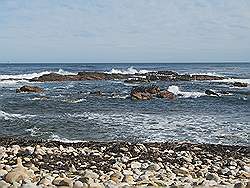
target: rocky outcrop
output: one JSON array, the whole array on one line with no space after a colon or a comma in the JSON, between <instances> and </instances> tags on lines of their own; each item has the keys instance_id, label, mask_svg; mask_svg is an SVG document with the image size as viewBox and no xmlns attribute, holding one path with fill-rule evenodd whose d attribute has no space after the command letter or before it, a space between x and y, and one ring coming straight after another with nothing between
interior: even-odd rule
<instances>
[{"instance_id":1,"label":"rocky outcrop","mask_svg":"<svg viewBox=\"0 0 250 188\"><path fill-rule=\"evenodd\" d=\"M162 91L161 90L158 86L150 86L146 87L134 87L131 92L131 97L132 99L143 100L147 100L151 99L155 97L159 98L174 99L176 98L174 94L173 93L166 90Z\"/></svg>"},{"instance_id":2,"label":"rocky outcrop","mask_svg":"<svg viewBox=\"0 0 250 188\"><path fill-rule=\"evenodd\" d=\"M95 91L90 92L90 95L102 96L104 94L99 90Z\"/></svg>"},{"instance_id":3,"label":"rocky outcrop","mask_svg":"<svg viewBox=\"0 0 250 188\"><path fill-rule=\"evenodd\" d=\"M146 91L147 90L143 87L136 87L132 89L131 94L130 94L132 99L141 100L147 100L152 99L152 95Z\"/></svg>"},{"instance_id":4,"label":"rocky outcrop","mask_svg":"<svg viewBox=\"0 0 250 188\"><path fill-rule=\"evenodd\" d=\"M233 86L238 87L247 87L249 85L246 83L239 82L235 82L234 81Z\"/></svg>"},{"instance_id":5,"label":"rocky outcrop","mask_svg":"<svg viewBox=\"0 0 250 188\"><path fill-rule=\"evenodd\" d=\"M16 89L16 93L26 92L29 93L40 93L44 91L43 89L36 86L29 86L25 85L25 86L20 87L22 88Z\"/></svg>"},{"instance_id":6,"label":"rocky outcrop","mask_svg":"<svg viewBox=\"0 0 250 188\"><path fill-rule=\"evenodd\" d=\"M182 75L172 71L160 71L144 73L130 74L110 74L102 72L88 72L84 71L86 72L80 72L76 75L63 75L55 73L46 74L36 78L31 79L28 81L35 82L42 82L63 81L71 81L92 80L125 80L125 82L129 83L140 82L161 81L180 81L201 80L221 80L224 78L223 77L204 75L190 75L186 74Z\"/></svg>"},{"instance_id":7,"label":"rocky outcrop","mask_svg":"<svg viewBox=\"0 0 250 188\"><path fill-rule=\"evenodd\" d=\"M205 93L207 95L211 95L220 97L219 96L219 94L212 90L206 90Z\"/></svg>"},{"instance_id":8,"label":"rocky outcrop","mask_svg":"<svg viewBox=\"0 0 250 188\"><path fill-rule=\"evenodd\" d=\"M173 93L166 90L167 91L163 91L157 94L157 97L160 98L164 98L172 100L176 99L176 97Z\"/></svg>"}]
</instances>

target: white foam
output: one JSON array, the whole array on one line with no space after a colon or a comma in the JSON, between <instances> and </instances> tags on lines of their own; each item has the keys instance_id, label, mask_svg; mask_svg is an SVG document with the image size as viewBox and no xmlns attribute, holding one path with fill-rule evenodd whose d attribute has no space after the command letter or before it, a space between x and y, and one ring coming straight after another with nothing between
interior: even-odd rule
<instances>
[{"instance_id":1,"label":"white foam","mask_svg":"<svg viewBox=\"0 0 250 188\"><path fill-rule=\"evenodd\" d=\"M60 69L56 72L55 73L63 75L77 75L77 73L75 73L63 70L64 69Z\"/></svg>"},{"instance_id":2,"label":"white foam","mask_svg":"<svg viewBox=\"0 0 250 188\"><path fill-rule=\"evenodd\" d=\"M107 98L120 99L126 99L130 96L128 95L115 95Z\"/></svg>"},{"instance_id":3,"label":"white foam","mask_svg":"<svg viewBox=\"0 0 250 188\"><path fill-rule=\"evenodd\" d=\"M181 95L180 98L197 98L202 96L206 96L207 95L203 92L186 92L180 91L178 86L176 86L172 85L174 86L169 86L168 89L168 91L174 93L176 95Z\"/></svg>"},{"instance_id":4,"label":"white foam","mask_svg":"<svg viewBox=\"0 0 250 188\"><path fill-rule=\"evenodd\" d=\"M0 118L4 119L5 120L11 120L16 118L21 119L33 117L37 116L36 115L32 115L26 114L28 115L17 114L13 114L5 112L0 110Z\"/></svg>"},{"instance_id":5,"label":"white foam","mask_svg":"<svg viewBox=\"0 0 250 188\"><path fill-rule=\"evenodd\" d=\"M215 72L206 72L204 73L194 73L190 74L191 76L196 75L203 75L212 76L223 77L225 76Z\"/></svg>"},{"instance_id":6,"label":"white foam","mask_svg":"<svg viewBox=\"0 0 250 188\"><path fill-rule=\"evenodd\" d=\"M123 70L117 69L113 69L110 71L104 73L111 74L145 74L149 72L153 72L152 71L144 70L139 70L139 71L136 69L132 67L127 68L129 69Z\"/></svg>"},{"instance_id":7,"label":"white foam","mask_svg":"<svg viewBox=\"0 0 250 188\"><path fill-rule=\"evenodd\" d=\"M26 132L30 132L31 134L29 135L33 136L37 136L38 132L39 132L39 128L36 127L32 127L34 128L26 129Z\"/></svg>"},{"instance_id":8,"label":"white foam","mask_svg":"<svg viewBox=\"0 0 250 188\"><path fill-rule=\"evenodd\" d=\"M228 79L218 80L213 80L213 82L228 83L232 83L236 82L247 83L249 86L250 84L250 79L245 79L231 78L226 78Z\"/></svg>"},{"instance_id":9,"label":"white foam","mask_svg":"<svg viewBox=\"0 0 250 188\"><path fill-rule=\"evenodd\" d=\"M47 71L45 71L37 73L24 74L8 75L0 75L0 83L9 84L14 84L21 81L23 82L27 82L27 80L42 76L43 75L53 73L55 73L63 75L77 75L77 73L67 72L69 71L64 71L63 69L59 69L57 72Z\"/></svg>"},{"instance_id":10,"label":"white foam","mask_svg":"<svg viewBox=\"0 0 250 188\"><path fill-rule=\"evenodd\" d=\"M75 143L84 142L81 140L70 140L65 138L61 138L61 137L55 134L53 134L51 135L49 140L62 142L65 143Z\"/></svg>"},{"instance_id":11,"label":"white foam","mask_svg":"<svg viewBox=\"0 0 250 188\"><path fill-rule=\"evenodd\" d=\"M78 103L80 103L87 100L83 98L80 99L69 99L63 100L63 102L75 104Z\"/></svg>"}]
</instances>

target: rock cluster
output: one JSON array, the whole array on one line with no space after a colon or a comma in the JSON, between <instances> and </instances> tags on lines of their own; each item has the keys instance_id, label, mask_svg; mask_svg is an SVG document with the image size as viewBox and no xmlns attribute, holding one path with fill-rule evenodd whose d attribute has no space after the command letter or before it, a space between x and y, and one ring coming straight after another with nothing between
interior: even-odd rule
<instances>
[{"instance_id":1,"label":"rock cluster","mask_svg":"<svg viewBox=\"0 0 250 188\"><path fill-rule=\"evenodd\" d=\"M46 74L36 78L31 79L28 81L35 82L41 82L62 81L71 81L90 80L124 80L129 83L138 82L162 81L181 81L202 80L220 80L225 79L222 77L206 75L190 75L186 74L182 75L172 71L157 71L155 72L142 73L130 74L110 74L102 72L80 72L76 75L63 75L55 73Z\"/></svg>"},{"instance_id":2,"label":"rock cluster","mask_svg":"<svg viewBox=\"0 0 250 188\"><path fill-rule=\"evenodd\" d=\"M173 93L166 90L161 91L160 87L159 86L151 85L153 86L141 87L134 87L131 92L130 95L132 99L141 100L148 100L154 98L152 97L163 98L169 99L171 100L176 98L176 97Z\"/></svg>"},{"instance_id":3,"label":"rock cluster","mask_svg":"<svg viewBox=\"0 0 250 188\"><path fill-rule=\"evenodd\" d=\"M250 186L250 167L249 148L236 146L205 145L186 143L138 143L116 142L109 143L91 142L69 143L34 141L7 139L0 139L0 187L38 187L53 187L96 188L109 187L109 188L128 187L230 187L234 188L239 187L245 188Z\"/></svg>"},{"instance_id":4,"label":"rock cluster","mask_svg":"<svg viewBox=\"0 0 250 188\"><path fill-rule=\"evenodd\" d=\"M36 86L30 86L26 85L24 86L20 87L22 88L16 89L17 94L18 93L24 92L29 93L40 93L44 91L43 89Z\"/></svg>"},{"instance_id":5,"label":"rock cluster","mask_svg":"<svg viewBox=\"0 0 250 188\"><path fill-rule=\"evenodd\" d=\"M239 82L235 82L234 81L233 86L240 87L247 87L249 85L246 83Z\"/></svg>"}]
</instances>

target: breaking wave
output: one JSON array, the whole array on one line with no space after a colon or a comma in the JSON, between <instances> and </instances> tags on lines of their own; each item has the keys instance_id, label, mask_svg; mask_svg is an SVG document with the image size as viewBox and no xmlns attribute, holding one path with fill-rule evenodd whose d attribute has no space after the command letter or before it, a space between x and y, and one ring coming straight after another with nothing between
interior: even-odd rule
<instances>
[{"instance_id":1,"label":"breaking wave","mask_svg":"<svg viewBox=\"0 0 250 188\"><path fill-rule=\"evenodd\" d=\"M179 87L174 85L173 86L169 86L168 89L168 91L174 93L175 95L179 95L181 99L182 98L197 98L202 96L206 96L205 92L186 92L180 91Z\"/></svg>"},{"instance_id":2,"label":"breaking wave","mask_svg":"<svg viewBox=\"0 0 250 188\"><path fill-rule=\"evenodd\" d=\"M17 119L15 118L21 119L34 117L37 115L29 115L15 114L8 113L0 110L0 119L8 120Z\"/></svg>"},{"instance_id":3,"label":"breaking wave","mask_svg":"<svg viewBox=\"0 0 250 188\"><path fill-rule=\"evenodd\" d=\"M49 71L45 71L37 73L22 74L10 75L0 75L0 81L1 83L14 84L18 82L19 81L27 81L27 80L42 76L43 75L53 73L61 74L62 75L77 75L77 73L75 73L62 70L64 69L59 69L59 70L55 72Z\"/></svg>"},{"instance_id":4,"label":"breaking wave","mask_svg":"<svg viewBox=\"0 0 250 188\"><path fill-rule=\"evenodd\" d=\"M246 79L234 78L226 78L228 79L218 80L213 80L213 82L228 83L232 83L236 82L247 83L249 86L250 84L250 79Z\"/></svg>"},{"instance_id":5,"label":"breaking wave","mask_svg":"<svg viewBox=\"0 0 250 188\"><path fill-rule=\"evenodd\" d=\"M203 72L205 73L199 72L201 73L194 73L190 74L191 76L194 75L204 75L211 76L224 77L224 75L214 72Z\"/></svg>"},{"instance_id":6,"label":"breaking wave","mask_svg":"<svg viewBox=\"0 0 250 188\"><path fill-rule=\"evenodd\" d=\"M113 69L110 71L104 73L111 74L139 74L137 73L141 74L145 74L149 72L153 72L152 71L144 70L138 70L132 67L128 67L130 68L123 70L125 69Z\"/></svg>"},{"instance_id":7,"label":"breaking wave","mask_svg":"<svg viewBox=\"0 0 250 188\"><path fill-rule=\"evenodd\" d=\"M76 143L83 142L85 141L79 140L70 140L66 138L63 138L55 134L52 134L48 140L55 141L57 141L65 143Z\"/></svg>"},{"instance_id":8,"label":"breaking wave","mask_svg":"<svg viewBox=\"0 0 250 188\"><path fill-rule=\"evenodd\" d=\"M63 100L63 102L70 103L74 104L84 102L82 101L86 101L86 99L82 98L80 99L67 99Z\"/></svg>"}]
</instances>

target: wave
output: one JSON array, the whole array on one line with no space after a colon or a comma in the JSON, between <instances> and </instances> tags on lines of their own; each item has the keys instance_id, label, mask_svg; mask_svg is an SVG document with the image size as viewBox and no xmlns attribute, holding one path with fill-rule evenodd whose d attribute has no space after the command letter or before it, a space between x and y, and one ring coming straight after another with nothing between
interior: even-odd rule
<instances>
[{"instance_id":1,"label":"wave","mask_svg":"<svg viewBox=\"0 0 250 188\"><path fill-rule=\"evenodd\" d=\"M168 89L168 91L174 93L176 95L180 96L180 98L196 98L204 96L206 96L205 92L186 92L180 91L179 87L174 85L173 86L169 86Z\"/></svg>"},{"instance_id":2,"label":"wave","mask_svg":"<svg viewBox=\"0 0 250 188\"><path fill-rule=\"evenodd\" d=\"M211 76L224 77L224 75L214 72L203 72L205 73L199 72L201 73L193 73L189 74L192 76L193 75L204 75Z\"/></svg>"},{"instance_id":3,"label":"wave","mask_svg":"<svg viewBox=\"0 0 250 188\"><path fill-rule=\"evenodd\" d=\"M116 95L112 96L108 97L108 98L117 99L126 99L131 95Z\"/></svg>"},{"instance_id":4,"label":"wave","mask_svg":"<svg viewBox=\"0 0 250 188\"><path fill-rule=\"evenodd\" d=\"M70 103L74 104L84 102L82 101L86 101L86 99L82 98L80 99L67 99L63 100L63 102Z\"/></svg>"},{"instance_id":5,"label":"wave","mask_svg":"<svg viewBox=\"0 0 250 188\"><path fill-rule=\"evenodd\" d=\"M0 119L8 120L17 119L15 118L21 119L34 117L37 115L32 115L26 114L28 115L17 114L13 114L5 112L0 110Z\"/></svg>"},{"instance_id":6,"label":"wave","mask_svg":"<svg viewBox=\"0 0 250 188\"><path fill-rule=\"evenodd\" d=\"M25 130L26 132L30 132L30 135L33 136L38 136L39 131L40 129L36 127L32 127L34 128L30 128Z\"/></svg>"},{"instance_id":7,"label":"wave","mask_svg":"<svg viewBox=\"0 0 250 188\"><path fill-rule=\"evenodd\" d=\"M50 71L46 71L35 73L24 74L8 75L0 75L0 82L3 83L1 82L5 83L14 84L21 81L26 81L27 83L27 80L42 76L43 75L53 73L55 73L63 75L77 75L77 73L76 73L65 71L62 69L57 70L59 71L54 72Z\"/></svg>"},{"instance_id":8,"label":"wave","mask_svg":"<svg viewBox=\"0 0 250 188\"><path fill-rule=\"evenodd\" d=\"M132 67L127 68L126 70L122 69L113 69L110 71L104 73L111 74L145 74L149 72L153 72L154 71L142 70L138 70Z\"/></svg>"},{"instance_id":9,"label":"wave","mask_svg":"<svg viewBox=\"0 0 250 188\"><path fill-rule=\"evenodd\" d=\"M228 83L233 83L235 82L248 83L246 84L250 85L250 79L245 78L247 79L233 78L226 78L228 79L218 80L213 80L213 82Z\"/></svg>"},{"instance_id":10,"label":"wave","mask_svg":"<svg viewBox=\"0 0 250 188\"><path fill-rule=\"evenodd\" d=\"M57 141L65 143L76 143L83 142L85 141L79 140L70 140L66 138L63 138L55 134L52 134L48 140L53 141Z\"/></svg>"}]
</instances>

